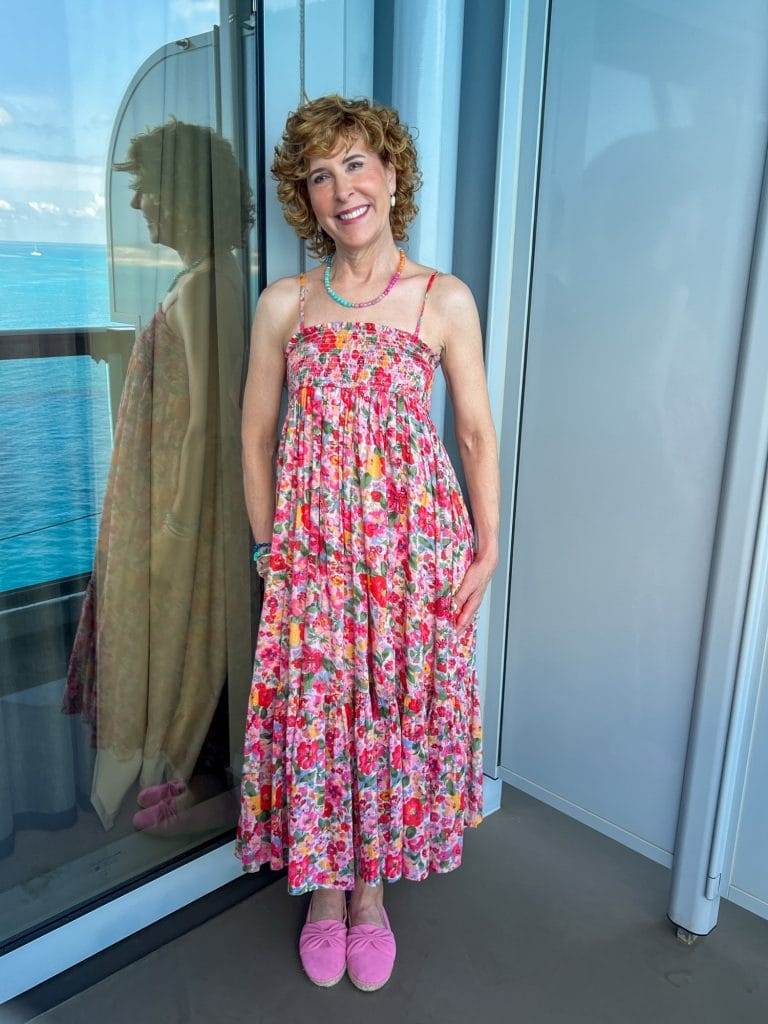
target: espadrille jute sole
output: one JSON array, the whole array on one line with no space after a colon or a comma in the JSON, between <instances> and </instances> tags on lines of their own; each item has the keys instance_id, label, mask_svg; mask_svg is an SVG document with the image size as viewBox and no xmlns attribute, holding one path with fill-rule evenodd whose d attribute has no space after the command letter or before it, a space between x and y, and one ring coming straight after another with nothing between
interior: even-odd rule
<instances>
[{"instance_id":1,"label":"espadrille jute sole","mask_svg":"<svg viewBox=\"0 0 768 1024\"><path fill-rule=\"evenodd\" d=\"M379 989L385 985L390 979L391 975L379 983L373 984L365 984L354 977L354 975L347 970L347 973L350 980L360 991L374 991Z\"/></svg>"}]
</instances>

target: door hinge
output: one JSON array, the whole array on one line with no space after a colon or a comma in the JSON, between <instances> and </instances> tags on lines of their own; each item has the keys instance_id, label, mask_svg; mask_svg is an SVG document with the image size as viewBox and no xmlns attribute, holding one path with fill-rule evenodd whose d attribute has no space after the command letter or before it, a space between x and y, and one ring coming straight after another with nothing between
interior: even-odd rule
<instances>
[{"instance_id":1,"label":"door hinge","mask_svg":"<svg viewBox=\"0 0 768 1024\"><path fill-rule=\"evenodd\" d=\"M720 892L721 873L716 876L708 876L705 891L705 898L708 900L712 900L718 897Z\"/></svg>"}]
</instances>

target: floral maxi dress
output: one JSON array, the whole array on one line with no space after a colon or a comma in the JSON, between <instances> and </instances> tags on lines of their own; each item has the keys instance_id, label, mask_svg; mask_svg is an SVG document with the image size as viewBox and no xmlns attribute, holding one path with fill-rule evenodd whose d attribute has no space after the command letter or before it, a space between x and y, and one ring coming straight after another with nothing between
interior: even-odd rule
<instances>
[{"instance_id":1,"label":"floral maxi dress","mask_svg":"<svg viewBox=\"0 0 768 1024\"><path fill-rule=\"evenodd\" d=\"M477 614L461 632L455 628L450 601L473 558L474 532L451 461L429 414L432 380L440 356L418 334L434 272L428 282L415 333L380 323L349 321L304 325L305 281L301 274L300 327L286 346L288 403L277 452L275 516L247 717L240 814L234 851L246 871L287 868L288 892L295 895L320 887L353 889L356 873L367 882L424 879L431 871L446 872L460 866L464 829L482 821L482 731L475 659Z\"/></svg>"}]
</instances>

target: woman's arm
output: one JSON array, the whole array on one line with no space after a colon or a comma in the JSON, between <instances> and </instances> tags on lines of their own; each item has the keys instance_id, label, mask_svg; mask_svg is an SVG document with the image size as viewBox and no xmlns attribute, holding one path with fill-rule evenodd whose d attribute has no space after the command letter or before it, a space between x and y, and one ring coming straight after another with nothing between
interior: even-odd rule
<instances>
[{"instance_id":1,"label":"woman's arm","mask_svg":"<svg viewBox=\"0 0 768 1024\"><path fill-rule=\"evenodd\" d=\"M180 531L186 537L192 537L199 519L205 456L205 441L208 416L212 414L209 376L211 346L215 339L215 309L211 309L211 285L209 272L192 274L180 287L177 299L166 314L169 326L183 340L187 369L189 408L189 416L179 455L178 483L167 527L172 532Z\"/></svg>"},{"instance_id":2,"label":"woman's arm","mask_svg":"<svg viewBox=\"0 0 768 1024\"><path fill-rule=\"evenodd\" d=\"M444 319L442 365L448 392L453 406L456 438L468 488L477 542L477 557L495 565L498 557L500 482L496 433L491 412L484 365L481 328L477 308L471 291L461 280L451 275L445 275L440 296L441 315Z\"/></svg>"},{"instance_id":3,"label":"woman's arm","mask_svg":"<svg viewBox=\"0 0 768 1024\"><path fill-rule=\"evenodd\" d=\"M478 311L471 290L459 279L452 275L441 275L439 295L444 344L441 363L454 412L456 438L467 484L477 543L476 556L454 598L458 616L455 624L461 629L468 622L479 606L488 582L498 562L500 482L496 432L492 418L483 357L482 336Z\"/></svg>"},{"instance_id":4,"label":"woman's arm","mask_svg":"<svg viewBox=\"0 0 768 1024\"><path fill-rule=\"evenodd\" d=\"M243 401L242 430L242 459L246 505L253 535L256 541L267 541L271 539L275 507L275 477L273 460L278 446L278 424L282 389L285 377L284 341L287 337L298 307L298 285L295 278L287 277L274 282L260 294L252 327L248 370Z\"/></svg>"}]
</instances>

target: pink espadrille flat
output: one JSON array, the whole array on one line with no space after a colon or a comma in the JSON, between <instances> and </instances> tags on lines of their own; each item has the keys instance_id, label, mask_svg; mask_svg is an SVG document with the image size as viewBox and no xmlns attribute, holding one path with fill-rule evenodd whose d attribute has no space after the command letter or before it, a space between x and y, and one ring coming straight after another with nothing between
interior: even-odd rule
<instances>
[{"instance_id":1,"label":"pink espadrille flat","mask_svg":"<svg viewBox=\"0 0 768 1024\"><path fill-rule=\"evenodd\" d=\"M312 904L311 898L306 920L301 932L299 942L299 952L302 965L308 977L318 986L329 987L340 981L346 969L347 909L345 904L344 920L327 919L311 922Z\"/></svg>"},{"instance_id":2,"label":"pink espadrille flat","mask_svg":"<svg viewBox=\"0 0 768 1024\"><path fill-rule=\"evenodd\" d=\"M363 924L350 926L347 935L346 963L348 976L354 985L364 991L373 991L381 987L388 981L393 969L396 953L396 943L386 911L382 905L381 912L384 925Z\"/></svg>"},{"instance_id":3,"label":"pink espadrille flat","mask_svg":"<svg viewBox=\"0 0 768 1024\"><path fill-rule=\"evenodd\" d=\"M142 808L148 808L166 799L179 796L186 791L187 785L185 781L181 779L174 779L159 785L148 787L140 791L137 798L138 805Z\"/></svg>"}]
</instances>

